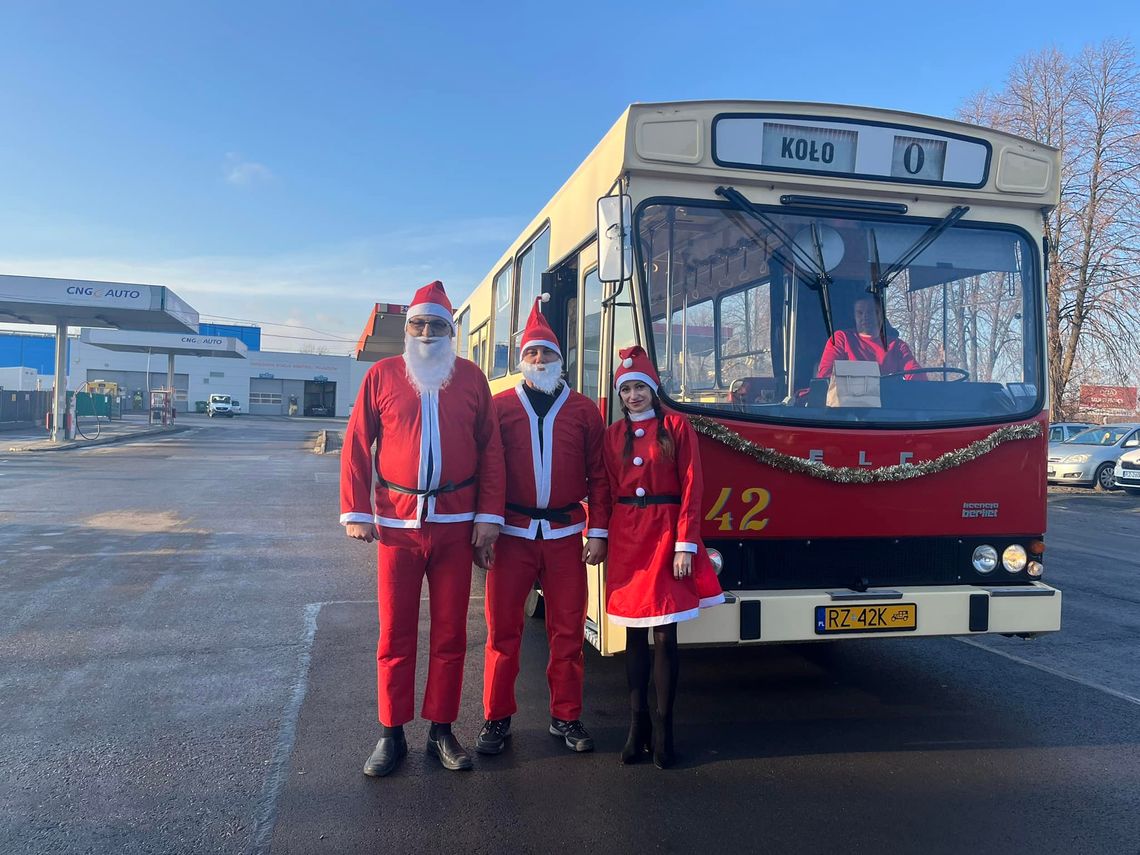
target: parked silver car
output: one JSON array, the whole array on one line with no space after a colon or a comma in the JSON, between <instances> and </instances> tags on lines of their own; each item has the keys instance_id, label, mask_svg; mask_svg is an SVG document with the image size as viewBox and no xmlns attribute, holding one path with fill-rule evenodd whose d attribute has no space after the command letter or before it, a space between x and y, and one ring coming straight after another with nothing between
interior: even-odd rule
<instances>
[{"instance_id":1,"label":"parked silver car","mask_svg":"<svg viewBox=\"0 0 1140 855\"><path fill-rule=\"evenodd\" d=\"M1117 461L1114 474L1116 486L1122 488L1132 495L1140 494L1140 449L1134 449L1123 454Z\"/></svg>"},{"instance_id":2,"label":"parked silver car","mask_svg":"<svg viewBox=\"0 0 1140 855\"><path fill-rule=\"evenodd\" d=\"M1106 425L1087 429L1063 443L1050 442L1048 452L1047 480L1051 483L1058 483L1074 485L1091 485L1099 491L1111 490L1115 483L1115 469L1118 458L1128 450L1140 447L1140 425L1132 423Z\"/></svg>"},{"instance_id":3,"label":"parked silver car","mask_svg":"<svg viewBox=\"0 0 1140 855\"><path fill-rule=\"evenodd\" d=\"M1091 427L1089 423L1073 422L1061 422L1049 424L1049 442L1064 442L1070 439L1079 433Z\"/></svg>"}]
</instances>

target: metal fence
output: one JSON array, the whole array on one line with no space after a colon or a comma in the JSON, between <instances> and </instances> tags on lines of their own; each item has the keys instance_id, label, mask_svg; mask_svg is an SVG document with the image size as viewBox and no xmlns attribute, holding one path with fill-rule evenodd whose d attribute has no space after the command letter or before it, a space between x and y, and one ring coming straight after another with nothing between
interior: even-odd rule
<instances>
[{"instance_id":1,"label":"metal fence","mask_svg":"<svg viewBox=\"0 0 1140 855\"><path fill-rule=\"evenodd\" d=\"M52 408L52 391L22 391L0 390L0 430L24 429L45 424L45 416Z\"/></svg>"}]
</instances>

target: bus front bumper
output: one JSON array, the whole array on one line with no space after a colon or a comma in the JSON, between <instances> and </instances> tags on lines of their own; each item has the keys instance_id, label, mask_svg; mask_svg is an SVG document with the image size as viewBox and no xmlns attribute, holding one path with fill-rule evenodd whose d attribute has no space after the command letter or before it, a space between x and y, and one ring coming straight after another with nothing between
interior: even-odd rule
<instances>
[{"instance_id":1,"label":"bus front bumper","mask_svg":"<svg viewBox=\"0 0 1140 855\"><path fill-rule=\"evenodd\" d=\"M873 588L865 592L846 590L726 591L726 603L703 610L699 618L679 624L678 639L681 644L716 645L801 642L853 638L977 635L990 633L1028 635L1058 631L1060 627L1062 592L1040 582L1017 585L973 585Z\"/></svg>"}]
</instances>

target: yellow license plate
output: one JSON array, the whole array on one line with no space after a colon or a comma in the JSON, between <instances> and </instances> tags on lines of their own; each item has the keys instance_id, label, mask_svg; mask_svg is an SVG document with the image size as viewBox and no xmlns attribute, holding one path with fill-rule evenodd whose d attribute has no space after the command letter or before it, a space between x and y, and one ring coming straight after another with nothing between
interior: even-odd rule
<instances>
[{"instance_id":1,"label":"yellow license plate","mask_svg":"<svg viewBox=\"0 0 1140 855\"><path fill-rule=\"evenodd\" d=\"M846 633L889 632L915 630L917 626L917 605L913 603L897 603L886 605L863 605L817 606L815 610L815 632L820 635Z\"/></svg>"}]
</instances>

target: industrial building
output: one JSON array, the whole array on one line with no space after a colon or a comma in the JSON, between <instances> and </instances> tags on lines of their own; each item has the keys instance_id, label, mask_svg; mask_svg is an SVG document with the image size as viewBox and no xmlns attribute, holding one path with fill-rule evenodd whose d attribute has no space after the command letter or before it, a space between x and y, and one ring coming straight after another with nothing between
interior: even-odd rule
<instances>
[{"instance_id":1,"label":"industrial building","mask_svg":"<svg viewBox=\"0 0 1140 855\"><path fill-rule=\"evenodd\" d=\"M175 356L175 405L180 412L194 411L197 401L207 401L209 394L226 394L241 403L243 413L265 415L347 416L369 364L351 357L260 350L259 327L201 324L198 338L213 342L236 338L243 346L245 357L237 359L208 356ZM85 382L104 381L117 384L126 409L144 409L150 390L167 386L167 355L156 346L152 353L145 350L155 334L108 330L99 331L98 342L112 341L135 348L135 352L116 351L92 342L94 331L84 330L82 335L69 337L68 360L69 389L78 390ZM47 390L53 387L54 340L51 335L0 332L0 388L11 390Z\"/></svg>"}]
</instances>

